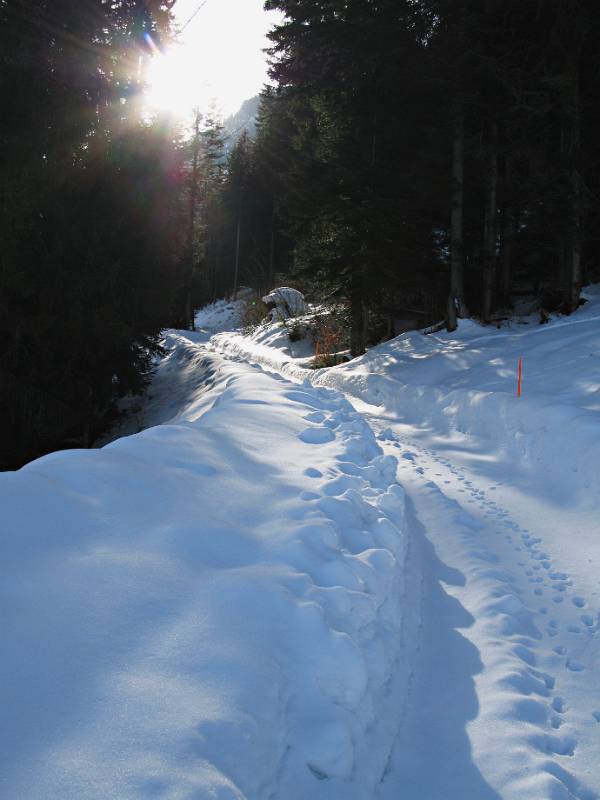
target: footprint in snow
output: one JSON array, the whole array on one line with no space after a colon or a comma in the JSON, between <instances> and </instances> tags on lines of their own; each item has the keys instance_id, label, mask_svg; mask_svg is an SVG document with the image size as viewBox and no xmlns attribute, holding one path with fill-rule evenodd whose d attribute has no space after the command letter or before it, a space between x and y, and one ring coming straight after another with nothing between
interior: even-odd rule
<instances>
[{"instance_id":1,"label":"footprint in snow","mask_svg":"<svg viewBox=\"0 0 600 800\"><path fill-rule=\"evenodd\" d=\"M565 701L559 695L553 698L551 705L554 711L558 713L564 713L566 709Z\"/></svg>"},{"instance_id":2,"label":"footprint in snow","mask_svg":"<svg viewBox=\"0 0 600 800\"><path fill-rule=\"evenodd\" d=\"M310 444L322 444L335 440L335 434L330 428L324 427L315 427L313 428L308 428L299 434L299 438L304 442Z\"/></svg>"},{"instance_id":3,"label":"footprint in snow","mask_svg":"<svg viewBox=\"0 0 600 800\"><path fill-rule=\"evenodd\" d=\"M571 737L562 737L545 734L541 736L536 736L531 738L532 743L538 747L541 751L549 754L553 754L565 756L573 756L577 743L575 739Z\"/></svg>"},{"instance_id":4,"label":"footprint in snow","mask_svg":"<svg viewBox=\"0 0 600 800\"><path fill-rule=\"evenodd\" d=\"M578 661L574 659L568 658L565 665L567 669L573 672L580 672L585 670L584 666Z\"/></svg>"},{"instance_id":5,"label":"footprint in snow","mask_svg":"<svg viewBox=\"0 0 600 800\"><path fill-rule=\"evenodd\" d=\"M322 477L322 471L321 473L318 469L311 467L310 467L306 469L304 474L308 476L308 477L317 478Z\"/></svg>"},{"instance_id":6,"label":"footprint in snow","mask_svg":"<svg viewBox=\"0 0 600 800\"><path fill-rule=\"evenodd\" d=\"M325 416L322 412L318 411L317 412L313 412L304 417L307 422L316 423L320 423L325 420Z\"/></svg>"}]
</instances>

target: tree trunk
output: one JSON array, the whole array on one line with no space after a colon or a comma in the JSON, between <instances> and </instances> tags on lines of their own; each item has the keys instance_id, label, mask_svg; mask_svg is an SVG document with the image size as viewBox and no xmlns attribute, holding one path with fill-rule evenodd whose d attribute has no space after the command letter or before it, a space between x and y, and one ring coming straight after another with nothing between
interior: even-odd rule
<instances>
[{"instance_id":1,"label":"tree trunk","mask_svg":"<svg viewBox=\"0 0 600 800\"><path fill-rule=\"evenodd\" d=\"M496 250L497 246L496 235L497 204L498 160L497 152L498 126L496 120L492 120L489 125L488 160L488 169L485 211L484 234L483 285L482 319L486 323L490 322L494 298L496 263Z\"/></svg>"},{"instance_id":2,"label":"tree trunk","mask_svg":"<svg viewBox=\"0 0 600 800\"><path fill-rule=\"evenodd\" d=\"M448 331L454 331L457 326L457 317L465 316L464 299L464 283L463 272L464 268L463 239L464 193L464 141L465 137L464 118L464 111L460 99L456 106L454 124L452 167L451 229L450 234L450 260L451 272L447 314L448 318L447 327Z\"/></svg>"},{"instance_id":3,"label":"tree trunk","mask_svg":"<svg viewBox=\"0 0 600 800\"><path fill-rule=\"evenodd\" d=\"M565 3L564 14L568 16L568 25L571 32L569 46L565 51L566 58L562 104L562 152L566 157L569 207L565 235L564 281L563 286L564 306L567 313L575 311L579 305L582 282L582 236L583 190L581 146L581 100L580 95L581 59L585 40L589 36L588 21L577 4Z\"/></svg>"},{"instance_id":4,"label":"tree trunk","mask_svg":"<svg viewBox=\"0 0 600 800\"><path fill-rule=\"evenodd\" d=\"M582 266L581 259L582 239L581 228L582 198L583 190L580 169L580 137L581 127L579 93L579 75L578 62L574 62L570 82L570 120L571 124L570 139L570 182L571 186L570 211L570 228L568 262L568 280L566 296L566 308L569 314L576 310L579 304L582 281Z\"/></svg>"},{"instance_id":5,"label":"tree trunk","mask_svg":"<svg viewBox=\"0 0 600 800\"><path fill-rule=\"evenodd\" d=\"M194 324L192 304L192 287L194 263L194 239L196 220L196 210L199 187L199 182L198 178L199 170L200 132L201 114L196 112L194 120L194 133L192 157L192 169L190 185L188 231L188 260L185 279L185 289L184 312L186 324L190 329L194 331Z\"/></svg>"},{"instance_id":6,"label":"tree trunk","mask_svg":"<svg viewBox=\"0 0 600 800\"><path fill-rule=\"evenodd\" d=\"M502 306L508 306L510 301L511 279L514 244L517 226L515 212L510 194L511 190L511 169L510 160L506 159L504 182L505 186L504 193L504 199L501 217L501 255L499 285L499 298Z\"/></svg>"},{"instance_id":7,"label":"tree trunk","mask_svg":"<svg viewBox=\"0 0 600 800\"><path fill-rule=\"evenodd\" d=\"M236 238L235 260L234 269L233 300L237 299L238 284L239 276L239 263L240 247L241 227L241 223L242 201L240 196L238 211Z\"/></svg>"},{"instance_id":8,"label":"tree trunk","mask_svg":"<svg viewBox=\"0 0 600 800\"><path fill-rule=\"evenodd\" d=\"M268 277L268 292L273 288L274 272L275 239L275 202L273 199L272 204L272 209L270 231L269 256Z\"/></svg>"},{"instance_id":9,"label":"tree trunk","mask_svg":"<svg viewBox=\"0 0 600 800\"><path fill-rule=\"evenodd\" d=\"M364 266L353 268L351 279L351 353L353 358L365 353L366 347L367 317L364 296L366 281L366 270Z\"/></svg>"}]
</instances>

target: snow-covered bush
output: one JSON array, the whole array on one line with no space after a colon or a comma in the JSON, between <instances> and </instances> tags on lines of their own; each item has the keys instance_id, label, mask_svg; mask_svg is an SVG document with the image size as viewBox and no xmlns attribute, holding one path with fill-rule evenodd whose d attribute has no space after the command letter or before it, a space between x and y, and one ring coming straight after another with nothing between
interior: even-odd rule
<instances>
[{"instance_id":1,"label":"snow-covered bush","mask_svg":"<svg viewBox=\"0 0 600 800\"><path fill-rule=\"evenodd\" d=\"M286 328L290 342L297 342L308 338L311 333L311 327L308 320L295 318L290 322L286 322Z\"/></svg>"}]
</instances>

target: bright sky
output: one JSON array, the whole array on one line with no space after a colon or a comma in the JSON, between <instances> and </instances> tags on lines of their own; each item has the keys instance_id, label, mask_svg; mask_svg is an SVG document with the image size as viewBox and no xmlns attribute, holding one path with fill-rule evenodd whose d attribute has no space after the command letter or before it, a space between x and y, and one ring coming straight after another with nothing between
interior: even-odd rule
<instances>
[{"instance_id":1,"label":"bright sky","mask_svg":"<svg viewBox=\"0 0 600 800\"><path fill-rule=\"evenodd\" d=\"M164 57L157 57L150 69L150 101L156 106L186 118L195 106L207 111L211 100L215 100L224 118L235 113L245 100L257 94L267 79L266 55L261 50L269 44L265 33L282 18L278 12L264 12L262 0L205 0L204 4L183 32ZM174 10L177 25L182 28L202 3L202 0L177 0Z\"/></svg>"}]
</instances>

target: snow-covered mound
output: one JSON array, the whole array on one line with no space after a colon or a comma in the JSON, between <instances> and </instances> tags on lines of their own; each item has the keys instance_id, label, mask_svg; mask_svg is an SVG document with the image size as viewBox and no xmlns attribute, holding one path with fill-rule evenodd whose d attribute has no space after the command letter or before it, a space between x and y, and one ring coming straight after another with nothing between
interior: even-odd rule
<instances>
[{"instance_id":1,"label":"snow-covered mound","mask_svg":"<svg viewBox=\"0 0 600 800\"><path fill-rule=\"evenodd\" d=\"M194 323L196 329L212 333L235 329L240 325L242 306L240 300L221 299L202 308L196 312Z\"/></svg>"},{"instance_id":2,"label":"snow-covered mound","mask_svg":"<svg viewBox=\"0 0 600 800\"><path fill-rule=\"evenodd\" d=\"M297 290L290 287L280 287L275 289L261 299L270 310L271 317L272 321L283 320L300 316L306 313L307 309L306 303L303 294Z\"/></svg>"},{"instance_id":3,"label":"snow-covered mound","mask_svg":"<svg viewBox=\"0 0 600 800\"><path fill-rule=\"evenodd\" d=\"M536 315L500 329L485 327L472 320L462 320L457 332L426 335L410 332L370 349L363 357L336 367L310 371L305 358L296 358L281 336L269 339L272 329L264 329L259 337L245 337L237 331L224 332L211 339L213 349L252 361L292 379L341 390L361 400L393 411L402 417L434 428L457 442L473 436L487 441L500 461L516 463L525 482L542 468L546 479L556 483L557 490L600 494L600 440L597 415L600 410L600 285L585 290L586 304L571 317L555 317L545 325L536 324ZM584 455L589 465L598 465L587 471L585 483L580 482L579 466ZM521 357L523 366L522 397L517 397L518 361ZM560 435L569 426L570 437Z\"/></svg>"},{"instance_id":4,"label":"snow-covered mound","mask_svg":"<svg viewBox=\"0 0 600 800\"><path fill-rule=\"evenodd\" d=\"M0 474L3 582L3 655L0 663L2 704L0 796L14 800L147 800L154 797L204 800L279 797L288 800L370 798L384 773L399 720L397 712L409 678L401 660L406 543L403 492L395 481L396 459L383 455L367 425L338 392L282 382L250 368L213 359L190 335L169 334L170 357L163 368L180 370L177 418L98 450L58 452L38 460L17 472Z\"/></svg>"}]
</instances>

